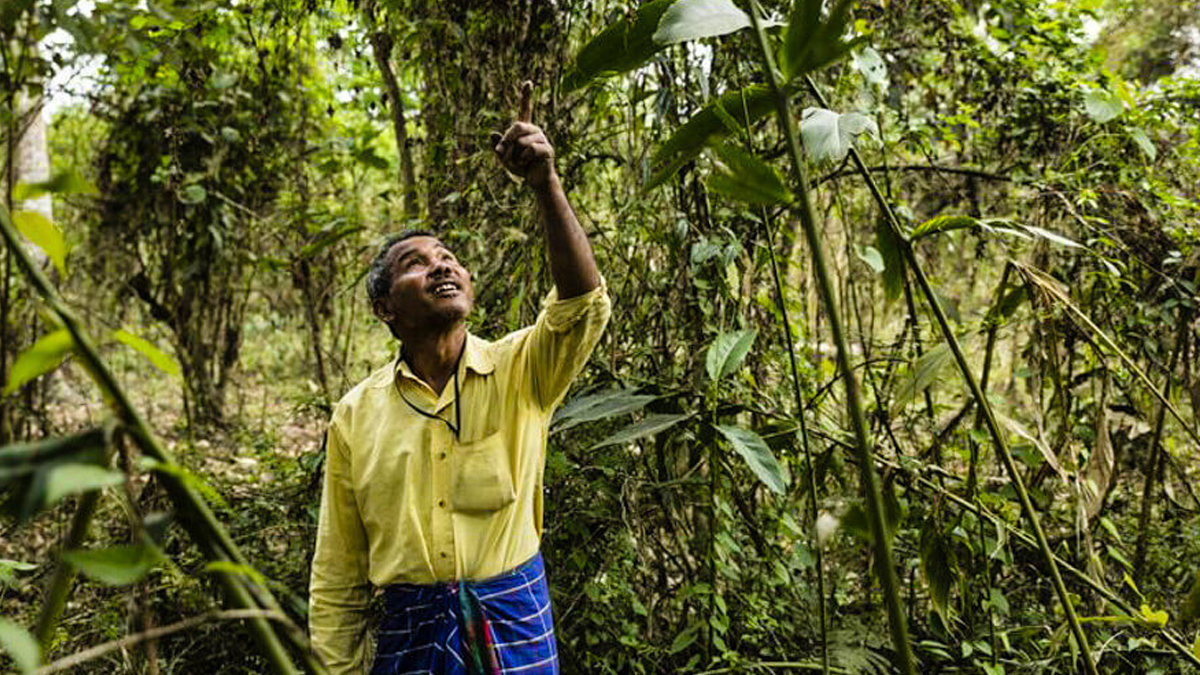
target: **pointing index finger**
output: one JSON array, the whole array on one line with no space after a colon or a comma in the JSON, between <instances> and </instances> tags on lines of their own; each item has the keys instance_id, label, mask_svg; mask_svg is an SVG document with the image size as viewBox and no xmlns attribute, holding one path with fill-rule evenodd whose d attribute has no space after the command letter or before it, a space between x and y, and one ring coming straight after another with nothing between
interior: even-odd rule
<instances>
[{"instance_id":1,"label":"pointing index finger","mask_svg":"<svg viewBox=\"0 0 1200 675\"><path fill-rule=\"evenodd\" d=\"M525 80L520 86L520 103L517 121L529 123L532 121L532 108L533 104L532 100L533 84L531 80Z\"/></svg>"}]
</instances>

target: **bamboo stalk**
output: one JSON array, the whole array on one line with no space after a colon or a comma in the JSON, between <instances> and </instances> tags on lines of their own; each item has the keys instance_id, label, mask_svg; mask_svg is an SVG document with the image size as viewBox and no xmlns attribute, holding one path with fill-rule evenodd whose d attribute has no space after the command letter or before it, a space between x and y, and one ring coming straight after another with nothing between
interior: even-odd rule
<instances>
[{"instance_id":1,"label":"bamboo stalk","mask_svg":"<svg viewBox=\"0 0 1200 675\"><path fill-rule=\"evenodd\" d=\"M1099 675L1092 657L1089 645L1073 606L1035 509L1025 487L994 413L970 367L940 303L920 265L912 246L903 233L897 218L876 184L857 150L851 146L850 155L872 194L883 212L898 241L906 262L911 269L926 300L953 354L960 371L979 407L982 417L1017 495L1024 516L1028 521L1049 572L1053 586L1062 606L1072 634L1088 675ZM823 108L828 105L810 77L805 76L807 87Z\"/></svg>"},{"instance_id":2,"label":"bamboo stalk","mask_svg":"<svg viewBox=\"0 0 1200 675\"><path fill-rule=\"evenodd\" d=\"M776 69L759 16L761 11L757 0L751 0L749 13L760 51L763 67L775 100L777 117L788 146L790 160L798 182L799 215L812 258L820 295L828 316L830 330L837 352L837 361L843 377L848 411L859 457L862 488L874 544L876 568L884 591L889 619L889 626L899 668L906 675L917 675L893 561L890 539L885 523L883 502L857 380L850 361L850 350L844 331L839 306L834 294L833 280L827 264L823 241L817 229L795 123L789 109L789 102L776 76Z\"/></svg>"},{"instance_id":3,"label":"bamboo stalk","mask_svg":"<svg viewBox=\"0 0 1200 675\"><path fill-rule=\"evenodd\" d=\"M67 309L52 286L24 249L10 219L7 209L0 209L0 234L4 239L8 249L44 302L59 319L71 335L81 362L101 389L106 401L145 454L161 462L173 463L171 456L152 433L100 356L98 351L72 312ZM161 474L163 485L180 513L191 536L197 543L210 541L235 562L246 564L246 560L203 499L177 478L168 474ZM283 675L293 675L299 673L269 622L262 618L250 619L252 634L275 671ZM219 576L233 602L243 609L261 609L241 579L223 572ZM304 644L296 644L310 670L317 673L328 672ZM265 601L266 608L278 611L280 606L267 589L256 589L256 595ZM283 633L295 644L295 634Z\"/></svg>"}]
</instances>

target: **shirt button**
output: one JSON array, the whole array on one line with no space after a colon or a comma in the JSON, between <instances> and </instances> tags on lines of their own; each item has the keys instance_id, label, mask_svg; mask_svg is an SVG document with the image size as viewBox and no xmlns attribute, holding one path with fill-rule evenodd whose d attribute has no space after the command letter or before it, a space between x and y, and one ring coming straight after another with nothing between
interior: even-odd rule
<instances>
[{"instance_id":1,"label":"shirt button","mask_svg":"<svg viewBox=\"0 0 1200 675\"><path fill-rule=\"evenodd\" d=\"M440 555L440 557L445 558L447 557L447 554L445 552L441 552Z\"/></svg>"},{"instance_id":2,"label":"shirt button","mask_svg":"<svg viewBox=\"0 0 1200 675\"><path fill-rule=\"evenodd\" d=\"M438 502L438 506L440 507L444 507L445 505L445 504L444 500L439 500Z\"/></svg>"},{"instance_id":3,"label":"shirt button","mask_svg":"<svg viewBox=\"0 0 1200 675\"><path fill-rule=\"evenodd\" d=\"M439 459L443 459L443 461L446 457L446 453L445 452L441 452L439 455Z\"/></svg>"}]
</instances>

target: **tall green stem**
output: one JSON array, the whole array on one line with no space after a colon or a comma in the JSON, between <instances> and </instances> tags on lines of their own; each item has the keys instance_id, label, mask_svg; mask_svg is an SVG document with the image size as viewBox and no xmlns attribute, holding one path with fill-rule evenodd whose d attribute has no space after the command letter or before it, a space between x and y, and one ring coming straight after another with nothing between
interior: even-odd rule
<instances>
[{"instance_id":1,"label":"tall green stem","mask_svg":"<svg viewBox=\"0 0 1200 675\"><path fill-rule=\"evenodd\" d=\"M982 417L1017 495L1024 515L1028 521L1051 577L1052 584L1062 605L1072 634L1088 675L1098 675L1087 641L1037 514L1029 497L993 411L970 367L941 305L916 257L915 252L900 228L899 221L874 181L856 149L850 148L850 155L873 196L886 216L887 221L900 245L906 262L917 280L923 294L953 354L959 369L980 409ZM806 76L806 85L822 107L827 107L827 103L811 79Z\"/></svg>"},{"instance_id":2,"label":"tall green stem","mask_svg":"<svg viewBox=\"0 0 1200 675\"><path fill-rule=\"evenodd\" d=\"M71 335L80 360L101 389L106 401L145 454L163 463L173 463L171 456L153 434L100 356L98 351L72 312L67 309L46 277L25 251L13 226L7 209L0 208L0 231L9 251L50 310L56 315ZM218 550L226 558L241 564L247 564L247 560L201 497L176 477L169 474L162 474L161 479L192 538L203 547L207 544L215 554ZM261 617L250 620L251 633L276 672L286 675L298 673L278 635L267 620ZM223 572L218 577L233 603L245 609L259 609L258 602L269 609L279 610L279 605L268 589L253 587L253 593L240 576ZM323 674L327 672L295 632L282 632L304 656L306 664L312 672Z\"/></svg>"},{"instance_id":3,"label":"tall green stem","mask_svg":"<svg viewBox=\"0 0 1200 675\"><path fill-rule=\"evenodd\" d=\"M823 241L818 230L808 190L808 183L796 127L789 109L789 102L776 76L775 64L760 19L760 8L756 0L751 0L750 16L761 54L763 67L775 100L776 110L781 130L787 142L790 159L798 182L799 215L811 256L822 301L828 315L830 328L846 392L846 405L856 443L863 492L873 539L876 569L883 587L889 618L889 624L899 669L906 675L917 675L894 566L890 540L885 523L883 502L856 375L851 365L849 345L846 339L838 303L835 297L833 279L827 264Z\"/></svg>"}]
</instances>

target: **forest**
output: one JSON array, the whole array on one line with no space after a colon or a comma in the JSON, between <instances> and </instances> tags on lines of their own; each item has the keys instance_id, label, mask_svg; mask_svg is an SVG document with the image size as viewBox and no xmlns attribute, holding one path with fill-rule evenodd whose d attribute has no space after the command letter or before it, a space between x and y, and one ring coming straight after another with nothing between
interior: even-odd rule
<instances>
[{"instance_id":1,"label":"forest","mask_svg":"<svg viewBox=\"0 0 1200 675\"><path fill-rule=\"evenodd\" d=\"M395 338L373 313L364 279L381 240L404 229L432 229L473 274L476 295L468 329L493 340L533 323L553 283L537 207L527 188L498 163L490 139L516 119L524 81L532 82L532 118L553 145L558 175L592 246L613 307L605 333L548 426L541 539L563 674L1200 674L1200 1L1158 0L0 0L0 543L0 672L142 674L331 673L309 646L309 591L331 415L344 394L397 355Z\"/></svg>"}]
</instances>

